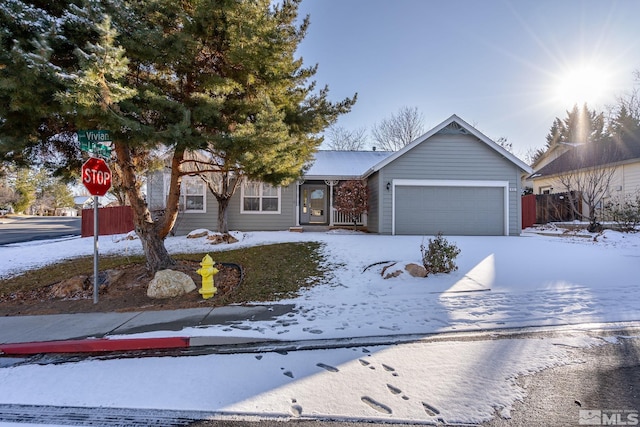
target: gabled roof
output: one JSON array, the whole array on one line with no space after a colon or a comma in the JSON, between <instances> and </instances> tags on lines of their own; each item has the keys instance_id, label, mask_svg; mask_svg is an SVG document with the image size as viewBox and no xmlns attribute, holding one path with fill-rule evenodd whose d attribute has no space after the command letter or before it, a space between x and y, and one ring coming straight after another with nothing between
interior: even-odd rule
<instances>
[{"instance_id":1,"label":"gabled roof","mask_svg":"<svg viewBox=\"0 0 640 427\"><path fill-rule=\"evenodd\" d=\"M502 156L513 163L522 170L528 173L532 172L531 168L525 163L514 155L496 143L459 117L454 114L400 150L387 157L368 170L364 175L366 177L376 172L433 136L447 127L455 123L464 131L472 135Z\"/></svg>"},{"instance_id":2,"label":"gabled roof","mask_svg":"<svg viewBox=\"0 0 640 427\"><path fill-rule=\"evenodd\" d=\"M532 179L550 176L583 169L617 164L636 160L640 162L640 138L637 136L629 136L623 139L610 139L600 142L588 143L577 146L561 155L557 158L543 167L533 173L530 177Z\"/></svg>"},{"instance_id":3,"label":"gabled roof","mask_svg":"<svg viewBox=\"0 0 640 427\"><path fill-rule=\"evenodd\" d=\"M394 152L376 151L343 151L323 150L315 153L311 166L304 175L305 179L310 180L314 179L318 180L327 179L360 179L366 171L389 156Z\"/></svg>"}]
</instances>

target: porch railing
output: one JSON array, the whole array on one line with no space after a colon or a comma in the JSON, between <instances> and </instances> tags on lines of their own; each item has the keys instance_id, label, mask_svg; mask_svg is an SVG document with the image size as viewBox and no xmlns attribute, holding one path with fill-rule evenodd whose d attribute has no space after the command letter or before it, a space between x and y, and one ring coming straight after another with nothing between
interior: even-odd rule
<instances>
[{"instance_id":1,"label":"porch railing","mask_svg":"<svg viewBox=\"0 0 640 427\"><path fill-rule=\"evenodd\" d=\"M332 208L333 216L333 225L353 225L353 221L345 214L338 211ZM360 215L357 219L357 225L363 226L366 225L366 215Z\"/></svg>"}]
</instances>

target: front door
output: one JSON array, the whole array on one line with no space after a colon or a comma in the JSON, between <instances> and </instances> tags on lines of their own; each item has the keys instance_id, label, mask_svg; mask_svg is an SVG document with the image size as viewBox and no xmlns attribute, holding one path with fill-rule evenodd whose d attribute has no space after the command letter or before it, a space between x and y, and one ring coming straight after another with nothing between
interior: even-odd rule
<instances>
[{"instance_id":1,"label":"front door","mask_svg":"<svg viewBox=\"0 0 640 427\"><path fill-rule=\"evenodd\" d=\"M300 221L301 224L328 224L327 217L327 185L322 185L304 184L301 186Z\"/></svg>"}]
</instances>

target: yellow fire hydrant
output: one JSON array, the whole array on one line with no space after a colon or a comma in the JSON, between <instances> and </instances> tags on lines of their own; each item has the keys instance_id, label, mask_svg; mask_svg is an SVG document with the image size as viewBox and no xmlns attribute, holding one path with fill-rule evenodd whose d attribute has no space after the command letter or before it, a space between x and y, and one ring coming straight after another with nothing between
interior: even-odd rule
<instances>
[{"instance_id":1,"label":"yellow fire hydrant","mask_svg":"<svg viewBox=\"0 0 640 427\"><path fill-rule=\"evenodd\" d=\"M208 299L214 296L218 289L214 285L214 275L220 271L214 267L214 262L212 258L207 254L202 260L200 264L202 267L195 272L202 276L202 287L199 291L203 298L204 299Z\"/></svg>"}]
</instances>

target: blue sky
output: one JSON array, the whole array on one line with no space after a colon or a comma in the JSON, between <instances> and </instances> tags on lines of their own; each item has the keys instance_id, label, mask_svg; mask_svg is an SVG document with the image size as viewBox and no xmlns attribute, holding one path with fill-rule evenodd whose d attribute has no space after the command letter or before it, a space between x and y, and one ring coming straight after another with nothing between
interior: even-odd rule
<instances>
[{"instance_id":1,"label":"blue sky","mask_svg":"<svg viewBox=\"0 0 640 427\"><path fill-rule=\"evenodd\" d=\"M352 112L340 118L338 125L350 130L365 127L370 130L374 124L396 112L403 106L416 107L424 114L426 131L455 113L491 138L506 137L521 159L530 148L542 147L554 117L566 117L566 110L586 100L590 107L600 111L614 102L617 96L630 92L637 83L632 73L640 68L640 1L574 0L537 0L533 1L477 0L302 0L300 15L310 14L311 26L298 51L306 65L320 64L316 79L320 86L329 85L331 100L338 100L357 92L359 99Z\"/></svg>"}]
</instances>

